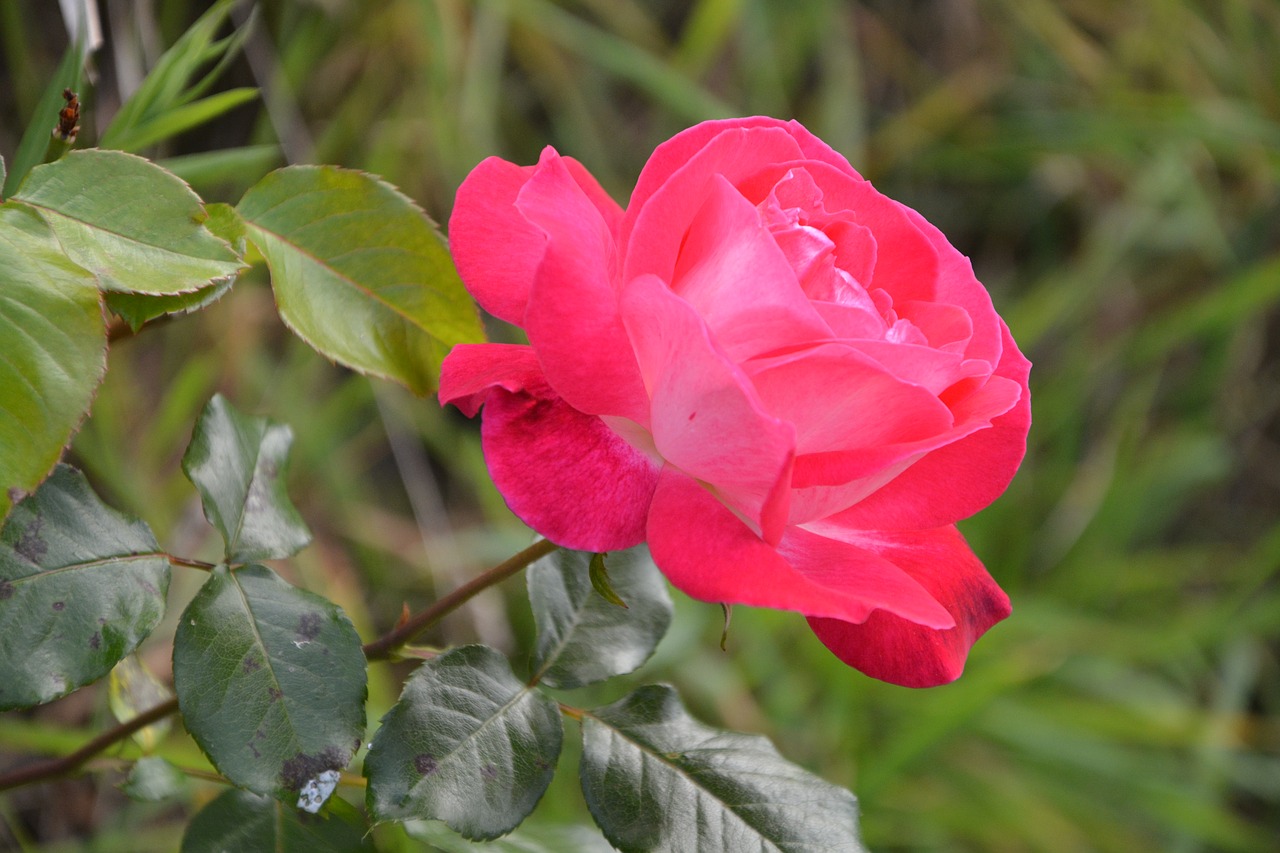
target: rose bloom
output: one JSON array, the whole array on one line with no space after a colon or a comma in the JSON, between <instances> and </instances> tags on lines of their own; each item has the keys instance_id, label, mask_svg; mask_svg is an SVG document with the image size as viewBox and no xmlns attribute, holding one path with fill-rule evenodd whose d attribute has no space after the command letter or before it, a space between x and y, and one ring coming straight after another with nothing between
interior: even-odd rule
<instances>
[{"instance_id":1,"label":"rose bloom","mask_svg":"<svg viewBox=\"0 0 1280 853\"><path fill-rule=\"evenodd\" d=\"M465 285L485 310L525 330L530 345L458 345L444 361L439 398L471 416L483 407L482 442L490 474L514 514L562 547L601 553L647 542L655 562L674 585L697 600L797 610L838 658L875 678L907 686L930 686L955 680L975 639L1010 612L1009 602L953 525L989 504L1005 489L1023 457L1030 418L1027 363L966 259L918 213L880 194L840 155L796 123L760 117L701 123L656 148L623 211L580 164L547 147L536 166L521 167L493 157L479 164L459 189L449 231L451 249Z\"/></svg>"}]
</instances>

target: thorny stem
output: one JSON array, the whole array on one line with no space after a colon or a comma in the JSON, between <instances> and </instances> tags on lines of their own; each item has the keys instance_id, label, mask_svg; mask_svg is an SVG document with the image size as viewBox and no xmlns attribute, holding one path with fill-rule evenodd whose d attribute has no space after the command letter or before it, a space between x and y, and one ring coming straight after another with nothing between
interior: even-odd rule
<instances>
[{"instance_id":1,"label":"thorny stem","mask_svg":"<svg viewBox=\"0 0 1280 853\"><path fill-rule=\"evenodd\" d=\"M173 565L197 569L205 571L211 571L216 568L216 564L210 563L203 561L166 554L168 561Z\"/></svg>"},{"instance_id":2,"label":"thorny stem","mask_svg":"<svg viewBox=\"0 0 1280 853\"><path fill-rule=\"evenodd\" d=\"M559 546L547 540L540 540L463 585L377 639L364 646L365 657L370 661L388 659L395 650L404 645L482 591L507 579L538 559L555 551Z\"/></svg>"},{"instance_id":3,"label":"thorny stem","mask_svg":"<svg viewBox=\"0 0 1280 853\"><path fill-rule=\"evenodd\" d=\"M68 774L77 769L87 761L119 741L177 711L178 703L176 698L172 698L103 733L69 755L22 767L0 776L0 791L6 790Z\"/></svg>"}]
</instances>

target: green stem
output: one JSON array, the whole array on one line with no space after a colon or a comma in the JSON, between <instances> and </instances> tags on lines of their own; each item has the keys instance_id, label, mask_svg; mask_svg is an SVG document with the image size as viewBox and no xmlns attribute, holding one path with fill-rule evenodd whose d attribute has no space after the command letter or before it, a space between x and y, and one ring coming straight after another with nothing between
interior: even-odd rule
<instances>
[{"instance_id":1,"label":"green stem","mask_svg":"<svg viewBox=\"0 0 1280 853\"><path fill-rule=\"evenodd\" d=\"M76 770L87 761L121 740L179 710L177 699L173 698L152 708L100 735L69 755L25 766L0 776L0 791L66 775Z\"/></svg>"},{"instance_id":2,"label":"green stem","mask_svg":"<svg viewBox=\"0 0 1280 853\"><path fill-rule=\"evenodd\" d=\"M532 545L485 572L437 601L429 607L405 621L381 637L365 645L364 650L367 660L388 660L394 651L409 642L482 591L501 582L514 575L538 559L555 551L559 547L547 540L540 540Z\"/></svg>"}]
</instances>

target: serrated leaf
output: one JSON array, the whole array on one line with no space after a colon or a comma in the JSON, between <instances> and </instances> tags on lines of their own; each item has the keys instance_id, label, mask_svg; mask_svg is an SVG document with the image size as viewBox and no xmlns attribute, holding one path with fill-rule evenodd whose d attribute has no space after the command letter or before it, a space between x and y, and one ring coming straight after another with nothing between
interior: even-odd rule
<instances>
[{"instance_id":1,"label":"serrated leaf","mask_svg":"<svg viewBox=\"0 0 1280 853\"><path fill-rule=\"evenodd\" d=\"M245 266L228 245L204 227L206 215L200 199L179 179L146 159L119 151L91 149L71 152L56 162L34 168L13 198L38 209L51 225L69 258L96 275L103 290L147 294L174 294L198 291L236 275Z\"/></svg>"},{"instance_id":2,"label":"serrated leaf","mask_svg":"<svg viewBox=\"0 0 1280 853\"><path fill-rule=\"evenodd\" d=\"M132 799L145 802L157 802L172 799L184 793L187 787L186 776L176 767L161 757L149 756L140 759L134 764L121 787L122 792Z\"/></svg>"},{"instance_id":3,"label":"serrated leaf","mask_svg":"<svg viewBox=\"0 0 1280 853\"><path fill-rule=\"evenodd\" d=\"M533 825L526 823L511 833L495 840L483 842L467 841L441 822L407 821L404 829L411 838L429 843L432 849L447 853L612 853L613 848L595 828L584 826L560 825Z\"/></svg>"},{"instance_id":4,"label":"serrated leaf","mask_svg":"<svg viewBox=\"0 0 1280 853\"><path fill-rule=\"evenodd\" d=\"M0 532L0 710L31 706L53 700L108 674L112 667L144 640L162 618L170 573L169 563L146 524L120 514L99 501L80 472L60 464L36 493L16 506Z\"/></svg>"},{"instance_id":5,"label":"serrated leaf","mask_svg":"<svg viewBox=\"0 0 1280 853\"><path fill-rule=\"evenodd\" d=\"M477 311L462 285L445 244L434 225L414 203L390 185L368 174L326 166L297 166L274 171L247 192L237 208L247 225L250 238L266 259L281 316L294 332L324 355L355 370L396 380L421 395L435 389L442 359L455 344L484 340Z\"/></svg>"},{"instance_id":6,"label":"serrated leaf","mask_svg":"<svg viewBox=\"0 0 1280 853\"><path fill-rule=\"evenodd\" d=\"M91 275L67 259L50 228L37 213L19 204L0 204L0 520L6 516L14 502L34 490L51 471L88 410L95 391L105 371L107 342L98 287Z\"/></svg>"},{"instance_id":7,"label":"serrated leaf","mask_svg":"<svg viewBox=\"0 0 1280 853\"><path fill-rule=\"evenodd\" d=\"M721 731L701 724L686 713L673 689L663 685L647 685L614 704L583 715L584 751L579 770L588 808L610 842L623 851L757 850L762 851L863 851L858 834L856 801L852 794L784 760L765 737Z\"/></svg>"},{"instance_id":8,"label":"serrated leaf","mask_svg":"<svg viewBox=\"0 0 1280 853\"><path fill-rule=\"evenodd\" d=\"M600 596L590 575L589 563L599 555L561 550L539 560L528 569L527 584L538 634L533 666L534 680L558 688L575 688L634 671L647 660L671 624L672 606L664 579L643 546L609 554L613 591L628 603L626 610Z\"/></svg>"},{"instance_id":9,"label":"serrated leaf","mask_svg":"<svg viewBox=\"0 0 1280 853\"><path fill-rule=\"evenodd\" d=\"M422 665L409 679L398 703L388 712L372 742L364 764L368 809L380 819L440 819L469 840L493 839L514 829L533 809L551 781L562 744L562 727L557 704L515 678L505 657L488 647L473 645L454 649Z\"/></svg>"},{"instance_id":10,"label":"serrated leaf","mask_svg":"<svg viewBox=\"0 0 1280 853\"><path fill-rule=\"evenodd\" d=\"M222 395L215 395L202 411L181 464L184 472L199 491L207 520L223 535L227 562L238 563L291 556L310 542L311 534L288 497L283 473L293 435L289 427L265 419L241 414Z\"/></svg>"},{"instance_id":11,"label":"serrated leaf","mask_svg":"<svg viewBox=\"0 0 1280 853\"><path fill-rule=\"evenodd\" d=\"M312 801L311 791L348 765L361 740L365 724L366 666L359 639L349 620L335 604L315 594L290 586L265 566L250 565L233 572L224 566L217 567L180 618L174 644L174 685L187 729L218 770L234 783L256 792L283 797L291 807Z\"/></svg>"},{"instance_id":12,"label":"serrated leaf","mask_svg":"<svg viewBox=\"0 0 1280 853\"><path fill-rule=\"evenodd\" d=\"M339 799L333 799L321 815L312 815L299 812L287 804L248 792L232 789L226 791L211 802L193 818L183 838L181 853L227 853L231 851L272 851L276 853L354 853L358 851L375 851L363 818L355 808Z\"/></svg>"},{"instance_id":13,"label":"serrated leaf","mask_svg":"<svg viewBox=\"0 0 1280 853\"><path fill-rule=\"evenodd\" d=\"M105 301L108 308L123 320L136 332L146 323L155 318L168 314L186 314L205 308L224 296L232 288L233 280L227 279L200 290L182 294L158 295L109 292L105 294Z\"/></svg>"}]
</instances>

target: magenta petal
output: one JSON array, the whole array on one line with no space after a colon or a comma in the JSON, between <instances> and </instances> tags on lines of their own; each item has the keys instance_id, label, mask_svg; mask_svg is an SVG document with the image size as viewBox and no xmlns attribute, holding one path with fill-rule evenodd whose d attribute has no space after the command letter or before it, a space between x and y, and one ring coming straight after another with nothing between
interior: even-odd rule
<instances>
[{"instance_id":1,"label":"magenta petal","mask_svg":"<svg viewBox=\"0 0 1280 853\"><path fill-rule=\"evenodd\" d=\"M681 162L669 162L669 153L660 148L649 161L661 158L666 178L646 197L641 191L650 189L647 184L639 183L630 203L622 227L624 281L645 274L653 274L670 282L685 233L706 199L715 177L735 185L759 171L762 165L780 160L794 160L801 152L794 137L782 126L732 128L719 133Z\"/></svg>"},{"instance_id":2,"label":"magenta petal","mask_svg":"<svg viewBox=\"0 0 1280 853\"><path fill-rule=\"evenodd\" d=\"M624 320L652 400L652 432L657 453L689 475L710 484L724 501L756 525L767 540L777 542L788 513L790 473L796 438L792 425L769 415L763 408L748 378L714 344L704 323L691 306L654 276L643 276L631 282L623 296Z\"/></svg>"},{"instance_id":3,"label":"magenta petal","mask_svg":"<svg viewBox=\"0 0 1280 853\"><path fill-rule=\"evenodd\" d=\"M440 379L439 400L442 405L453 404L469 417L473 417L487 399L491 389L500 388L509 392L525 392L536 397L553 396L531 347L501 344L461 344L454 347L444 359Z\"/></svg>"},{"instance_id":4,"label":"magenta petal","mask_svg":"<svg viewBox=\"0 0 1280 853\"><path fill-rule=\"evenodd\" d=\"M573 407L588 414L621 416L647 426L648 403L621 319L613 283L616 262L612 228L554 150L547 147L534 174L521 191L517 205L520 211L546 235L546 248L536 274L523 324L552 388ZM490 250L501 254L501 244L495 244Z\"/></svg>"},{"instance_id":5,"label":"magenta petal","mask_svg":"<svg viewBox=\"0 0 1280 853\"><path fill-rule=\"evenodd\" d=\"M911 577L873 552L792 528L778 549L762 541L704 487L668 466L661 474L650 511L647 540L656 563L676 587L698 600L775 608L815 616L856 621L865 620L874 610L886 607L927 624L945 628L954 624L950 615Z\"/></svg>"},{"instance_id":6,"label":"magenta petal","mask_svg":"<svg viewBox=\"0 0 1280 853\"><path fill-rule=\"evenodd\" d=\"M986 571L953 526L918 531L869 534L859 544L877 550L881 557L903 569L929 592L952 616L956 627L937 629L882 609L872 614L861 624L829 618L809 618L809 623L820 640L845 663L877 679L909 687L926 687L949 683L961 675L970 647L993 625L1008 616L1011 610L1008 598Z\"/></svg>"},{"instance_id":7,"label":"magenta petal","mask_svg":"<svg viewBox=\"0 0 1280 853\"><path fill-rule=\"evenodd\" d=\"M925 440L952 428L952 413L930 391L894 376L866 355L844 344L827 344L787 355L757 359L744 365L766 409L772 414L795 425L798 454L855 449L873 449L881 446Z\"/></svg>"},{"instance_id":8,"label":"magenta petal","mask_svg":"<svg viewBox=\"0 0 1280 853\"><path fill-rule=\"evenodd\" d=\"M1002 359L994 375L1004 380L991 389L993 409L1004 405L1003 413L991 419L991 426L974 431L959 440L930 452L891 482L830 521L858 529L899 530L938 527L965 518L986 507L1004 492L1025 455L1027 434L1031 423L1030 396L1026 386L1031 363L1019 352L1003 323L999 320L1004 337ZM952 406L972 418L978 414L959 404ZM1017 401L1008 407L1008 394L1017 394Z\"/></svg>"},{"instance_id":9,"label":"magenta petal","mask_svg":"<svg viewBox=\"0 0 1280 853\"><path fill-rule=\"evenodd\" d=\"M601 552L630 548L644 540L647 513L659 472L653 462L608 428L599 418L578 412L560 398L540 399L495 388L490 394L482 420L482 442L489 473L513 513L535 530L559 545L576 550Z\"/></svg>"},{"instance_id":10,"label":"magenta petal","mask_svg":"<svg viewBox=\"0 0 1280 853\"><path fill-rule=\"evenodd\" d=\"M496 317L518 325L522 322L535 271L542 257L545 239L541 231L528 222L514 206L518 194L533 172L532 167L521 167L496 157L490 157L480 163L468 176L458 190L449 226L450 249L460 275L468 290L481 306Z\"/></svg>"},{"instance_id":11,"label":"magenta petal","mask_svg":"<svg viewBox=\"0 0 1280 853\"><path fill-rule=\"evenodd\" d=\"M757 354L830 337L831 332L803 292L789 262L771 234L761 225L757 210L723 178L715 175L710 181L707 198L685 237L678 265L672 280L672 289L691 305L708 325L714 339L733 361L740 362Z\"/></svg>"}]
</instances>

